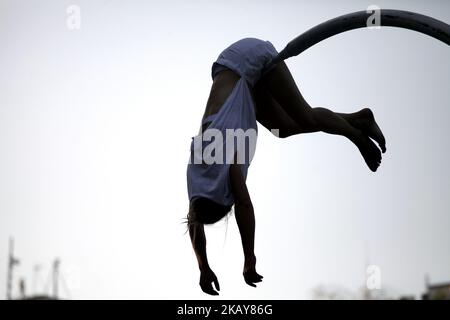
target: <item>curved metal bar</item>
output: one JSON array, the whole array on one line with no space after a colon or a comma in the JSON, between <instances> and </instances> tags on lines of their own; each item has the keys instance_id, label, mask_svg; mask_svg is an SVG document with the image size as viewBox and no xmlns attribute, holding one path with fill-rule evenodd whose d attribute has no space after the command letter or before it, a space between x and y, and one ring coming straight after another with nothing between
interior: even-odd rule
<instances>
[{"instance_id":1,"label":"curved metal bar","mask_svg":"<svg viewBox=\"0 0 450 320\"><path fill-rule=\"evenodd\" d=\"M370 11L359 11L352 13L343 15L320 24L308 30L288 43L286 47L270 62L266 68L267 71L274 65L288 58L298 55L312 46L328 38L341 33L352 30L372 26L368 24L368 20L374 13ZM413 30L425 34L450 45L450 25L436 19L417 13L399 10L380 9L380 26L385 27L395 27Z\"/></svg>"}]
</instances>

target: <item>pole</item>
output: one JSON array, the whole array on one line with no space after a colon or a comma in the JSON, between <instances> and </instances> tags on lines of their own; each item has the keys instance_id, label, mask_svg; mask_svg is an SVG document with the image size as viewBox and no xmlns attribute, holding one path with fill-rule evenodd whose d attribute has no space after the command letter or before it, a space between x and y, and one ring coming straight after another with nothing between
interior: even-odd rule
<instances>
[{"instance_id":1,"label":"pole","mask_svg":"<svg viewBox=\"0 0 450 320\"><path fill-rule=\"evenodd\" d=\"M14 266L18 264L19 260L14 257L14 240L11 236L9 239L9 252L8 259L7 278L7 282L6 299L11 301L12 297L12 292L13 274L13 270Z\"/></svg>"},{"instance_id":2,"label":"pole","mask_svg":"<svg viewBox=\"0 0 450 320\"><path fill-rule=\"evenodd\" d=\"M58 288L59 270L60 261L59 259L55 259L53 266L53 295L55 299L58 299Z\"/></svg>"}]
</instances>

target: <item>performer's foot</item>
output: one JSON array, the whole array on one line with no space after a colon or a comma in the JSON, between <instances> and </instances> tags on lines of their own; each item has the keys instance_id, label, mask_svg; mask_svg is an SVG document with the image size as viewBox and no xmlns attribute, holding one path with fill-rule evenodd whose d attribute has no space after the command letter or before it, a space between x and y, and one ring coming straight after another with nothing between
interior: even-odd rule
<instances>
[{"instance_id":1,"label":"performer's foot","mask_svg":"<svg viewBox=\"0 0 450 320\"><path fill-rule=\"evenodd\" d=\"M361 116L356 119L352 121L352 125L361 130L365 134L376 141L384 154L386 151L386 142L384 136L375 119L372 111L368 108L364 108L357 113Z\"/></svg>"},{"instance_id":2,"label":"performer's foot","mask_svg":"<svg viewBox=\"0 0 450 320\"><path fill-rule=\"evenodd\" d=\"M382 158L380 150L373 142L368 136L361 132L361 133L354 141L355 145L357 146L370 170L374 172L378 169Z\"/></svg>"}]
</instances>

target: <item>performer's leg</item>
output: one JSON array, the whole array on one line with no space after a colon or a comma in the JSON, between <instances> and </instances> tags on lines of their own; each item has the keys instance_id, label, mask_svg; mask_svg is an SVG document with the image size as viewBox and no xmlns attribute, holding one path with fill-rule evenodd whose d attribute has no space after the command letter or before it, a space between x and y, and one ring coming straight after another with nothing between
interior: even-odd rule
<instances>
[{"instance_id":1,"label":"performer's leg","mask_svg":"<svg viewBox=\"0 0 450 320\"><path fill-rule=\"evenodd\" d=\"M300 126L289 116L267 90L258 85L254 87L254 92L256 115L257 121L279 138L286 138L290 136L300 134L301 130Z\"/></svg>"},{"instance_id":2,"label":"performer's leg","mask_svg":"<svg viewBox=\"0 0 450 320\"><path fill-rule=\"evenodd\" d=\"M381 154L378 148L362 130L353 126L344 117L325 108L311 108L301 95L286 65L282 62L259 81L255 88L255 100L258 105L257 110L260 119L264 117L264 112L269 112L263 108L263 104L271 104L273 108L273 100L285 112L284 114L291 118L298 126L293 126L286 121L285 134L305 133L321 131L332 134L342 135L348 138L358 147L370 169L375 172L381 160ZM267 101L267 94L262 94L267 91L273 99ZM274 114L279 115L280 111ZM267 122L268 117L265 117Z\"/></svg>"},{"instance_id":3,"label":"performer's leg","mask_svg":"<svg viewBox=\"0 0 450 320\"><path fill-rule=\"evenodd\" d=\"M255 96L255 100L257 107L257 111L256 116L259 123L279 137L284 138L302 133L303 133L300 127L283 109L268 91L257 85L254 89ZM376 141L380 141L380 147L384 153L386 149L385 146L385 140L382 133L374 119L374 115L370 109L364 108L357 112L351 113L335 113L345 119L353 126L361 130ZM375 129L370 130L373 125Z\"/></svg>"}]
</instances>

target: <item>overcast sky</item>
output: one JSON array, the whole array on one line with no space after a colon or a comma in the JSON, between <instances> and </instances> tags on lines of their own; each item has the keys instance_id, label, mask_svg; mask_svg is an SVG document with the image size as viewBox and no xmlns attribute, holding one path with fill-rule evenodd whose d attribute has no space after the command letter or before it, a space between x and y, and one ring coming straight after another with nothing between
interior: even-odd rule
<instances>
[{"instance_id":1,"label":"overcast sky","mask_svg":"<svg viewBox=\"0 0 450 320\"><path fill-rule=\"evenodd\" d=\"M197 263L182 221L188 210L186 174L190 140L197 132L211 86L211 65L225 47L246 36L271 41L278 51L299 34L331 17L364 9L371 5L419 12L449 23L450 1L246 1L162 1L74 0L68 1L0 0L0 298L5 298L8 237L13 236L21 263L14 271L14 295L18 294L18 279L25 278L28 293L43 292L53 259L58 256L69 293L61 291L65 298L92 298L185 299L210 298L200 291ZM377 30L356 30L329 39L286 62L304 96L312 106L324 106L338 112L352 112L369 105L386 136L388 150L377 173L370 172L356 148L345 138L318 133L278 139L259 125L258 144L247 182L255 208L257 269L265 278L256 290L245 284L242 275L243 256L234 216L207 229L209 259L222 287L221 299L308 299L317 285L338 286L354 292L366 283L365 264L370 263L380 267L382 288L394 293L419 295L424 289L424 277L427 272L432 282L450 281L450 151L449 136L450 72L449 47L435 39L407 30L388 28ZM81 29L68 29L66 9L73 4L81 9ZM35 265L43 266L34 274Z\"/></svg>"}]
</instances>

